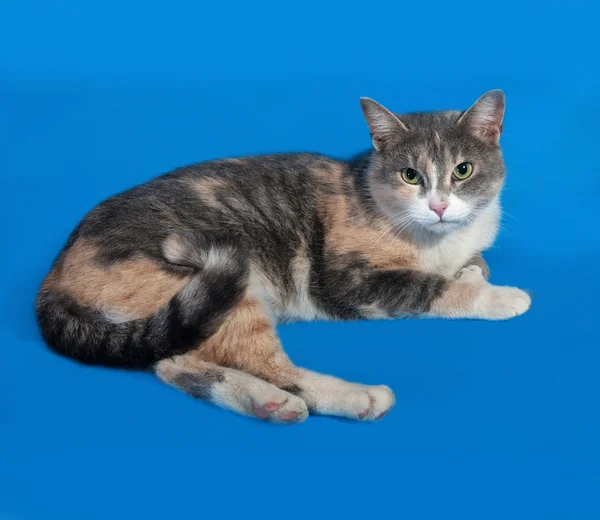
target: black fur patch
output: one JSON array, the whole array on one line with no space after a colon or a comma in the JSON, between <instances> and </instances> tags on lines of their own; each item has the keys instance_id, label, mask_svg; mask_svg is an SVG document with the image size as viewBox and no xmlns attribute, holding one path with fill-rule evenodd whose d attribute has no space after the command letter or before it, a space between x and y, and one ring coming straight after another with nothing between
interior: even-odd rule
<instances>
[{"instance_id":1,"label":"black fur patch","mask_svg":"<svg viewBox=\"0 0 600 520\"><path fill-rule=\"evenodd\" d=\"M284 386L286 387L281 387L281 390L285 391L292 394L293 395L298 396L302 393L302 389L300 386L293 384L295 385Z\"/></svg>"}]
</instances>

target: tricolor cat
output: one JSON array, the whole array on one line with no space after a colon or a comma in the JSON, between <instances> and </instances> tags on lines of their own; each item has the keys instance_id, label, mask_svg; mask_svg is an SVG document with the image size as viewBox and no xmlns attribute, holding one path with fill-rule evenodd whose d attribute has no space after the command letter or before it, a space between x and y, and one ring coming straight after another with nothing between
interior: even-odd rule
<instances>
[{"instance_id":1,"label":"tricolor cat","mask_svg":"<svg viewBox=\"0 0 600 520\"><path fill-rule=\"evenodd\" d=\"M241 413L280 423L301 423L310 413L340 416L361 420L378 420L390 410L396 398L388 387L356 384L294 366L282 349L274 327L281 320L345 320L423 316L457 318L508 319L528 311L530 296L516 288L488 284L488 268L480 255L496 238L500 213L499 195L505 175L500 145L505 100L502 91L490 91L468 110L396 115L374 101L363 97L360 102L372 136L373 149L346 162L314 154L290 154L224 159L181 168L104 201L83 219L71 236L42 285L37 301L37 317L45 340L56 351L83 363L153 371L161 380L193 396Z\"/></svg>"}]
</instances>

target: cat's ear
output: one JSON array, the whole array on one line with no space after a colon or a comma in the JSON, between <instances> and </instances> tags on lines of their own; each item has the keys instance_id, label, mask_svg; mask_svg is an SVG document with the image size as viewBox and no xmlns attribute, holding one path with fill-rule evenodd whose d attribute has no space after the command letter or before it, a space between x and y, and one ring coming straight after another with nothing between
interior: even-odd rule
<instances>
[{"instance_id":1,"label":"cat's ear","mask_svg":"<svg viewBox=\"0 0 600 520\"><path fill-rule=\"evenodd\" d=\"M505 107L505 98L504 93L500 90L492 90L480 97L459 119L459 124L464 126L476 137L491 144L498 144L502 131L503 122Z\"/></svg>"},{"instance_id":2,"label":"cat's ear","mask_svg":"<svg viewBox=\"0 0 600 520\"><path fill-rule=\"evenodd\" d=\"M374 148L378 151L382 151L401 138L402 135L408 131L406 127L394 114L384 107L370 98L362 97L360 100L362 110L370 131Z\"/></svg>"}]
</instances>

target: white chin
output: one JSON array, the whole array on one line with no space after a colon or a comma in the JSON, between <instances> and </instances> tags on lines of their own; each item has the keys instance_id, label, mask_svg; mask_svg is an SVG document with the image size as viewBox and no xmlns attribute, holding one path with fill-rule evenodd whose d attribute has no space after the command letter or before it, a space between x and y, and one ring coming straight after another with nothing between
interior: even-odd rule
<instances>
[{"instance_id":1,"label":"white chin","mask_svg":"<svg viewBox=\"0 0 600 520\"><path fill-rule=\"evenodd\" d=\"M429 230L435 233L446 233L455 229L461 224L456 222L437 221L437 222L429 224L425 227Z\"/></svg>"}]
</instances>

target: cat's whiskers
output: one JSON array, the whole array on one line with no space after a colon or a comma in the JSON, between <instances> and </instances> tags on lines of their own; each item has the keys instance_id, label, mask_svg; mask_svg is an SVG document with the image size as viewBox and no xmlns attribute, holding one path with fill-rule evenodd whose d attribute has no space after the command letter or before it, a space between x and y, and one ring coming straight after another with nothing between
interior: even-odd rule
<instances>
[{"instance_id":1,"label":"cat's whiskers","mask_svg":"<svg viewBox=\"0 0 600 520\"><path fill-rule=\"evenodd\" d=\"M381 234L376 238L376 244L378 244L387 236L391 234L394 239L398 238L396 231L398 225L402 225L402 223L406 221L406 219L410 218L410 211L406 210L403 210L389 217L391 227L389 228L385 227Z\"/></svg>"},{"instance_id":2,"label":"cat's whiskers","mask_svg":"<svg viewBox=\"0 0 600 520\"><path fill-rule=\"evenodd\" d=\"M512 232L507 228L500 223L498 225L499 230L509 235L512 235Z\"/></svg>"},{"instance_id":3,"label":"cat's whiskers","mask_svg":"<svg viewBox=\"0 0 600 520\"><path fill-rule=\"evenodd\" d=\"M396 234L399 238L401 236L402 232L406 230L411 225L416 221L414 218L412 218L408 220L401 228L397 229Z\"/></svg>"},{"instance_id":4,"label":"cat's whiskers","mask_svg":"<svg viewBox=\"0 0 600 520\"><path fill-rule=\"evenodd\" d=\"M395 222L393 228L393 232L395 236L399 236L404 229L414 222L415 222L415 220L413 216L410 215L400 220Z\"/></svg>"},{"instance_id":5,"label":"cat's whiskers","mask_svg":"<svg viewBox=\"0 0 600 520\"><path fill-rule=\"evenodd\" d=\"M415 218L410 211L404 211L399 217L392 220L392 233L395 238L401 238L402 232L415 222Z\"/></svg>"},{"instance_id":6,"label":"cat's whiskers","mask_svg":"<svg viewBox=\"0 0 600 520\"><path fill-rule=\"evenodd\" d=\"M414 217L413 216L410 212L405 212L407 213L403 215L399 218L397 218L392 221L392 225L394 233L396 233L405 223L409 222L414 221Z\"/></svg>"}]
</instances>

